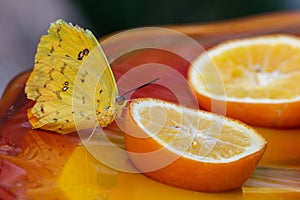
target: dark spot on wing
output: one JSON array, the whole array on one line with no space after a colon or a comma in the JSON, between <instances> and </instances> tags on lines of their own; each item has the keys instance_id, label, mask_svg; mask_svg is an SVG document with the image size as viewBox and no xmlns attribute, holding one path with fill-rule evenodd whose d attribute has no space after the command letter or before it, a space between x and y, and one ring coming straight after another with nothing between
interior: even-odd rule
<instances>
[{"instance_id":1,"label":"dark spot on wing","mask_svg":"<svg viewBox=\"0 0 300 200\"><path fill-rule=\"evenodd\" d=\"M69 82L67 80L66 82L65 80L64 85L62 89L62 91L67 91L68 89Z\"/></svg>"},{"instance_id":2,"label":"dark spot on wing","mask_svg":"<svg viewBox=\"0 0 300 200\"><path fill-rule=\"evenodd\" d=\"M40 108L40 110L43 114L44 112L44 108L43 103Z\"/></svg>"},{"instance_id":3,"label":"dark spot on wing","mask_svg":"<svg viewBox=\"0 0 300 200\"><path fill-rule=\"evenodd\" d=\"M84 56L83 52L81 50L78 55L77 60L82 60Z\"/></svg>"},{"instance_id":4,"label":"dark spot on wing","mask_svg":"<svg viewBox=\"0 0 300 200\"><path fill-rule=\"evenodd\" d=\"M112 107L110 105L106 107L105 110L107 111Z\"/></svg>"},{"instance_id":5,"label":"dark spot on wing","mask_svg":"<svg viewBox=\"0 0 300 200\"><path fill-rule=\"evenodd\" d=\"M51 55L54 51L54 47L52 45L50 49L50 53Z\"/></svg>"},{"instance_id":6,"label":"dark spot on wing","mask_svg":"<svg viewBox=\"0 0 300 200\"><path fill-rule=\"evenodd\" d=\"M60 35L61 27L60 25L59 25L56 31L57 35Z\"/></svg>"},{"instance_id":7,"label":"dark spot on wing","mask_svg":"<svg viewBox=\"0 0 300 200\"><path fill-rule=\"evenodd\" d=\"M62 91L67 91L68 90L68 86L63 86Z\"/></svg>"},{"instance_id":8,"label":"dark spot on wing","mask_svg":"<svg viewBox=\"0 0 300 200\"><path fill-rule=\"evenodd\" d=\"M83 54L86 56L89 54L89 50L86 48L83 50Z\"/></svg>"},{"instance_id":9,"label":"dark spot on wing","mask_svg":"<svg viewBox=\"0 0 300 200\"><path fill-rule=\"evenodd\" d=\"M85 82L85 78L88 74L87 70L86 72L85 70L83 74L82 73L82 78L80 79L83 84Z\"/></svg>"},{"instance_id":10,"label":"dark spot on wing","mask_svg":"<svg viewBox=\"0 0 300 200\"><path fill-rule=\"evenodd\" d=\"M89 54L89 50L86 48L84 49L78 53L78 55L77 60L81 60L85 57L83 56L87 56Z\"/></svg>"}]
</instances>

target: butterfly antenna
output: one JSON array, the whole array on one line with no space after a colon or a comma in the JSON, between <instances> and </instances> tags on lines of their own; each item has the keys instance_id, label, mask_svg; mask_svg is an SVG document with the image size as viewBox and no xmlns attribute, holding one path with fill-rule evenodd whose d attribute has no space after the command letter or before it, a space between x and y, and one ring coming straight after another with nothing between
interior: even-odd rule
<instances>
[{"instance_id":1,"label":"butterfly antenna","mask_svg":"<svg viewBox=\"0 0 300 200\"><path fill-rule=\"evenodd\" d=\"M116 99L118 104L121 105L125 102L125 95L126 95L134 91L138 90L147 86L159 80L161 78L156 78L142 85L127 91L121 95L116 98L118 99Z\"/></svg>"}]
</instances>

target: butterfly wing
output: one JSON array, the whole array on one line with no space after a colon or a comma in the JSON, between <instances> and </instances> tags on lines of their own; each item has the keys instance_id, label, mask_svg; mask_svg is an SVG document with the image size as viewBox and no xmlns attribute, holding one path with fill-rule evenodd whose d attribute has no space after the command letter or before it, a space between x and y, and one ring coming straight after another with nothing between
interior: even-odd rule
<instances>
[{"instance_id":1,"label":"butterfly wing","mask_svg":"<svg viewBox=\"0 0 300 200\"><path fill-rule=\"evenodd\" d=\"M28 111L28 118L33 128L40 128L61 133L67 133L75 131L79 129L90 128L98 123L102 126L106 126L114 120L116 111L116 105L115 100L118 93L115 80L107 60L99 43L90 31L68 24L62 20L58 20L51 24L47 35L42 36L37 48L37 52L35 57L34 68L26 84L25 91L27 98L35 101L35 105Z\"/></svg>"}]
</instances>

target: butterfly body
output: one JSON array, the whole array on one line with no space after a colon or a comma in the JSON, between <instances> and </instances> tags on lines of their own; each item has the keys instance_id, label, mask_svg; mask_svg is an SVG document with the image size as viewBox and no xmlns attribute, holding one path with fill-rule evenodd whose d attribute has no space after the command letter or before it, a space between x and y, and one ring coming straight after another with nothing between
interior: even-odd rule
<instances>
[{"instance_id":1,"label":"butterfly body","mask_svg":"<svg viewBox=\"0 0 300 200\"><path fill-rule=\"evenodd\" d=\"M34 68L25 86L25 92L28 98L34 100L35 104L28 112L28 118L33 128L40 128L61 133L67 133L75 131L79 129L90 128L95 124L99 124L104 127L111 123L115 118L118 111L122 106L116 103L118 92L115 80L109 64L99 43L90 31L68 24L62 20L58 20L51 24L47 35L41 37L37 50L34 62Z\"/></svg>"}]
</instances>

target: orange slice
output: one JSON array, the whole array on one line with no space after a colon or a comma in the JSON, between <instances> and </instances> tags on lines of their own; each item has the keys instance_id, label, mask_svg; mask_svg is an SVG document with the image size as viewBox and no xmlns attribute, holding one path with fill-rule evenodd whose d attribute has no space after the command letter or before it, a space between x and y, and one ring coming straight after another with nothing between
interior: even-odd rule
<instances>
[{"instance_id":1,"label":"orange slice","mask_svg":"<svg viewBox=\"0 0 300 200\"><path fill-rule=\"evenodd\" d=\"M129 153L129 158L138 170L151 178L170 185L182 188L200 191L213 192L217 192L239 187L249 178L263 154L266 144L266 140L253 129L246 125L237 121L215 114L203 111L191 109L167 102L155 99L146 98L133 100L130 104L125 119L125 141L126 147Z\"/></svg>"},{"instance_id":2,"label":"orange slice","mask_svg":"<svg viewBox=\"0 0 300 200\"><path fill-rule=\"evenodd\" d=\"M238 119L251 125L270 127L293 127L300 126L300 112L294 112L300 109L300 39L296 37L287 35L269 35L264 36L242 39L231 40L220 44L213 48L208 50L207 54L203 54L196 59L190 67L188 73L188 79L198 98L200 106L206 110L211 111L214 104L226 103L226 115L233 118Z\"/></svg>"}]
</instances>

